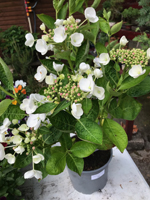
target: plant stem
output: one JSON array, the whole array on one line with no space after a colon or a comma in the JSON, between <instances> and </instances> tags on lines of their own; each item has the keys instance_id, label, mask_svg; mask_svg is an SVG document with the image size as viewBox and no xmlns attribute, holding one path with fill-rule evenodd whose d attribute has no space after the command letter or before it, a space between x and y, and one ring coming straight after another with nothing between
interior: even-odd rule
<instances>
[{"instance_id":1,"label":"plant stem","mask_svg":"<svg viewBox=\"0 0 150 200\"><path fill-rule=\"evenodd\" d=\"M0 90L1 90L6 94L10 96L15 99L16 97L7 91L2 87L0 85Z\"/></svg>"}]
</instances>

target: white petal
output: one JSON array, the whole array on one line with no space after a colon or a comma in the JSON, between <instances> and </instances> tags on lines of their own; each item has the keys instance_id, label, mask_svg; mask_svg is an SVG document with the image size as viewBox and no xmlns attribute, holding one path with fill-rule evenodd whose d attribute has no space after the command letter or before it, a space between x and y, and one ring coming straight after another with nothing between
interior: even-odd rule
<instances>
[{"instance_id":1,"label":"white petal","mask_svg":"<svg viewBox=\"0 0 150 200\"><path fill-rule=\"evenodd\" d=\"M86 8L84 12L85 16L85 18L89 20L90 22L94 23L98 21L98 17L96 16L96 12L94 8L90 7Z\"/></svg>"},{"instance_id":2,"label":"white petal","mask_svg":"<svg viewBox=\"0 0 150 200\"><path fill-rule=\"evenodd\" d=\"M46 54L48 50L48 46L45 40L42 39L38 39L36 45L35 46L36 50L42 54L43 55L45 55Z\"/></svg>"},{"instance_id":3,"label":"white petal","mask_svg":"<svg viewBox=\"0 0 150 200\"><path fill-rule=\"evenodd\" d=\"M71 38L71 44L76 47L82 46L81 45L82 41L83 43L84 35L81 33L75 33L70 36Z\"/></svg>"},{"instance_id":4,"label":"white petal","mask_svg":"<svg viewBox=\"0 0 150 200\"><path fill-rule=\"evenodd\" d=\"M142 70L142 66L140 65L136 65L132 66L132 67L129 71L129 75L134 78L140 77L139 76L144 74L146 71L146 69Z\"/></svg>"},{"instance_id":5,"label":"white petal","mask_svg":"<svg viewBox=\"0 0 150 200\"><path fill-rule=\"evenodd\" d=\"M5 155L5 157L7 160L9 164L14 164L16 159L15 156L9 153Z\"/></svg>"},{"instance_id":6,"label":"white petal","mask_svg":"<svg viewBox=\"0 0 150 200\"><path fill-rule=\"evenodd\" d=\"M56 64L54 61L53 63L53 67L57 72L61 72L63 70L64 64Z\"/></svg>"},{"instance_id":7,"label":"white petal","mask_svg":"<svg viewBox=\"0 0 150 200\"><path fill-rule=\"evenodd\" d=\"M99 87L95 85L94 87L93 94L95 96L100 100L103 100L105 97L105 91L103 87Z\"/></svg>"},{"instance_id":8,"label":"white petal","mask_svg":"<svg viewBox=\"0 0 150 200\"><path fill-rule=\"evenodd\" d=\"M33 46L34 42L34 38L32 34L30 33L29 33L25 35L26 40L25 45L31 47Z\"/></svg>"},{"instance_id":9,"label":"white petal","mask_svg":"<svg viewBox=\"0 0 150 200\"><path fill-rule=\"evenodd\" d=\"M109 63L110 59L109 54L107 53L102 53L102 55L101 53L99 57L100 59L100 63L104 65L107 65Z\"/></svg>"},{"instance_id":10,"label":"white petal","mask_svg":"<svg viewBox=\"0 0 150 200\"><path fill-rule=\"evenodd\" d=\"M61 24L58 28L54 29L54 35L53 39L56 43L60 43L64 41L66 39L67 35L65 32L65 26L64 28Z\"/></svg>"},{"instance_id":11,"label":"white petal","mask_svg":"<svg viewBox=\"0 0 150 200\"><path fill-rule=\"evenodd\" d=\"M5 156L4 146L0 143L0 160L3 160Z\"/></svg>"},{"instance_id":12,"label":"white petal","mask_svg":"<svg viewBox=\"0 0 150 200\"><path fill-rule=\"evenodd\" d=\"M42 179L42 172L37 170L34 170L34 177L37 179Z\"/></svg>"},{"instance_id":13,"label":"white petal","mask_svg":"<svg viewBox=\"0 0 150 200\"><path fill-rule=\"evenodd\" d=\"M34 170L29 170L31 171L27 171L24 175L24 177L25 179L29 179L34 177Z\"/></svg>"},{"instance_id":14,"label":"white petal","mask_svg":"<svg viewBox=\"0 0 150 200\"><path fill-rule=\"evenodd\" d=\"M126 38L125 36L122 36L120 40L120 44L123 46L124 46L129 42Z\"/></svg>"}]
</instances>

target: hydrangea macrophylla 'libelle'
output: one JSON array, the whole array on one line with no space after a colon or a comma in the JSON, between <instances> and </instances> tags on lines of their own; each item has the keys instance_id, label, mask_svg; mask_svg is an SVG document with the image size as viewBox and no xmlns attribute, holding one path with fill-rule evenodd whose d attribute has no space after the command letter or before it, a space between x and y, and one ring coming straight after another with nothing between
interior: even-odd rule
<instances>
[{"instance_id":1,"label":"hydrangea macrophylla 'libelle'","mask_svg":"<svg viewBox=\"0 0 150 200\"><path fill-rule=\"evenodd\" d=\"M105 91L103 87L100 87L95 85L94 87L93 94L95 96L100 100L103 100L105 97Z\"/></svg>"},{"instance_id":2,"label":"hydrangea macrophylla 'libelle'","mask_svg":"<svg viewBox=\"0 0 150 200\"><path fill-rule=\"evenodd\" d=\"M51 85L53 85L55 83L55 79L57 79L57 76L51 73L50 74L49 76L46 76L45 80L46 84Z\"/></svg>"},{"instance_id":3,"label":"hydrangea macrophylla 'libelle'","mask_svg":"<svg viewBox=\"0 0 150 200\"><path fill-rule=\"evenodd\" d=\"M120 43L123 47L124 46L129 42L125 36L122 36L120 39Z\"/></svg>"},{"instance_id":4,"label":"hydrangea macrophylla 'libelle'","mask_svg":"<svg viewBox=\"0 0 150 200\"><path fill-rule=\"evenodd\" d=\"M64 64L56 64L54 61L53 63L53 67L57 72L61 72L63 70Z\"/></svg>"},{"instance_id":5,"label":"hydrangea macrophylla 'libelle'","mask_svg":"<svg viewBox=\"0 0 150 200\"><path fill-rule=\"evenodd\" d=\"M94 8L90 7L86 8L84 12L85 16L85 18L89 20L90 22L94 23L98 21L98 17L96 16L96 12Z\"/></svg>"},{"instance_id":6,"label":"hydrangea macrophylla 'libelle'","mask_svg":"<svg viewBox=\"0 0 150 200\"><path fill-rule=\"evenodd\" d=\"M15 156L9 153L5 155L5 159L6 158L8 163L10 164L14 164L16 159Z\"/></svg>"},{"instance_id":7,"label":"hydrangea macrophylla 'libelle'","mask_svg":"<svg viewBox=\"0 0 150 200\"><path fill-rule=\"evenodd\" d=\"M79 66L79 70L81 73L85 72L90 69L90 65L83 62L82 63L81 62Z\"/></svg>"},{"instance_id":8,"label":"hydrangea macrophylla 'libelle'","mask_svg":"<svg viewBox=\"0 0 150 200\"><path fill-rule=\"evenodd\" d=\"M100 60L99 60L101 64L106 65L110 62L110 58L108 53L101 53L99 57Z\"/></svg>"},{"instance_id":9,"label":"hydrangea macrophylla 'libelle'","mask_svg":"<svg viewBox=\"0 0 150 200\"><path fill-rule=\"evenodd\" d=\"M34 155L33 157L33 161L36 165L37 164L43 160L44 160L44 156L41 154L36 154L38 155Z\"/></svg>"},{"instance_id":10,"label":"hydrangea macrophylla 'libelle'","mask_svg":"<svg viewBox=\"0 0 150 200\"><path fill-rule=\"evenodd\" d=\"M34 43L34 38L32 34L31 33L27 33L25 36L26 39L25 44L27 46L32 47Z\"/></svg>"},{"instance_id":11,"label":"hydrangea macrophylla 'libelle'","mask_svg":"<svg viewBox=\"0 0 150 200\"><path fill-rule=\"evenodd\" d=\"M45 31L45 27L46 28L44 23L43 22L40 26L40 29L43 31Z\"/></svg>"},{"instance_id":12,"label":"hydrangea macrophylla 'libelle'","mask_svg":"<svg viewBox=\"0 0 150 200\"><path fill-rule=\"evenodd\" d=\"M87 78L82 78L79 82L79 86L82 91L89 92L91 95L93 92L95 83L94 82L91 74L89 74Z\"/></svg>"},{"instance_id":13,"label":"hydrangea macrophylla 'libelle'","mask_svg":"<svg viewBox=\"0 0 150 200\"><path fill-rule=\"evenodd\" d=\"M3 122L3 124L4 125L0 126L0 134L6 132L8 128L8 127L11 123L9 119L7 118L5 118Z\"/></svg>"},{"instance_id":14,"label":"hydrangea macrophylla 'libelle'","mask_svg":"<svg viewBox=\"0 0 150 200\"><path fill-rule=\"evenodd\" d=\"M19 146L13 150L18 154L22 155L22 154L25 150L26 149L22 146Z\"/></svg>"},{"instance_id":15,"label":"hydrangea macrophylla 'libelle'","mask_svg":"<svg viewBox=\"0 0 150 200\"><path fill-rule=\"evenodd\" d=\"M63 21L65 20L62 19L57 19L54 24L57 26L63 25Z\"/></svg>"},{"instance_id":16,"label":"hydrangea macrophylla 'libelle'","mask_svg":"<svg viewBox=\"0 0 150 200\"><path fill-rule=\"evenodd\" d=\"M95 67L100 67L100 59L101 58L97 57L93 59L93 61L95 65Z\"/></svg>"},{"instance_id":17,"label":"hydrangea macrophylla 'libelle'","mask_svg":"<svg viewBox=\"0 0 150 200\"><path fill-rule=\"evenodd\" d=\"M71 112L73 116L77 119L81 119L79 118L83 115L82 104L79 103L75 104L77 103L73 103L71 107L72 108Z\"/></svg>"},{"instance_id":18,"label":"hydrangea macrophylla 'libelle'","mask_svg":"<svg viewBox=\"0 0 150 200\"><path fill-rule=\"evenodd\" d=\"M94 74L96 78L100 78L103 77L103 73L102 70L98 69L94 69Z\"/></svg>"},{"instance_id":19,"label":"hydrangea macrophylla 'libelle'","mask_svg":"<svg viewBox=\"0 0 150 200\"><path fill-rule=\"evenodd\" d=\"M45 55L49 49L49 48L45 40L41 39L38 39L35 46L36 50L42 54L43 55Z\"/></svg>"},{"instance_id":20,"label":"hydrangea macrophylla 'libelle'","mask_svg":"<svg viewBox=\"0 0 150 200\"><path fill-rule=\"evenodd\" d=\"M140 65L136 65L132 66L132 67L129 71L129 75L134 78L140 77L139 76L144 74L146 71L146 69L142 70L142 66Z\"/></svg>"},{"instance_id":21,"label":"hydrangea macrophylla 'libelle'","mask_svg":"<svg viewBox=\"0 0 150 200\"><path fill-rule=\"evenodd\" d=\"M55 29L54 30L54 37L53 38L54 42L59 43L63 42L66 38L67 36L67 34L65 32L65 27L61 25Z\"/></svg>"},{"instance_id":22,"label":"hydrangea macrophylla 'libelle'","mask_svg":"<svg viewBox=\"0 0 150 200\"><path fill-rule=\"evenodd\" d=\"M42 65L40 65L39 67L38 65L37 72L34 76L34 77L38 82L42 82L46 76L47 73L47 69Z\"/></svg>"},{"instance_id":23,"label":"hydrangea macrophylla 'libelle'","mask_svg":"<svg viewBox=\"0 0 150 200\"><path fill-rule=\"evenodd\" d=\"M42 172L38 170L29 170L31 171L27 171L24 175L24 178L27 179L29 179L35 177L37 179L42 179Z\"/></svg>"},{"instance_id":24,"label":"hydrangea macrophylla 'libelle'","mask_svg":"<svg viewBox=\"0 0 150 200\"><path fill-rule=\"evenodd\" d=\"M28 119L27 120L27 126L33 128L35 129L33 130L37 130L39 127L41 123L41 121L44 121L46 117L46 114L30 114Z\"/></svg>"},{"instance_id":25,"label":"hydrangea macrophylla 'libelle'","mask_svg":"<svg viewBox=\"0 0 150 200\"><path fill-rule=\"evenodd\" d=\"M0 160L3 160L5 156L4 146L1 144L0 145Z\"/></svg>"},{"instance_id":26,"label":"hydrangea macrophylla 'libelle'","mask_svg":"<svg viewBox=\"0 0 150 200\"><path fill-rule=\"evenodd\" d=\"M71 38L71 44L76 47L80 47L82 42L83 42L84 38L84 35L81 33L75 33L70 36Z\"/></svg>"}]
</instances>

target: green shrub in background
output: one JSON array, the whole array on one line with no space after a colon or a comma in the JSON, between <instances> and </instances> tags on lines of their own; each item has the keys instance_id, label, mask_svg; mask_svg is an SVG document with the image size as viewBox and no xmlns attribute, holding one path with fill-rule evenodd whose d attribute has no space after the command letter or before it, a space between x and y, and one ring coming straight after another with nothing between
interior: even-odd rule
<instances>
[{"instance_id":1,"label":"green shrub in background","mask_svg":"<svg viewBox=\"0 0 150 200\"><path fill-rule=\"evenodd\" d=\"M37 57L34 50L35 50L35 47L30 48L26 46L25 45L25 36L27 33L28 32L21 27L19 26L12 26L8 29L0 32L0 48L2 52L3 58L4 56L4 61L9 65L13 72L14 80L23 80L28 83L29 88L34 92L38 88L38 84L36 83L35 85L35 80L32 78L36 71L32 65L33 62L37 60ZM33 34L35 38L37 38L37 34Z\"/></svg>"},{"instance_id":2,"label":"green shrub in background","mask_svg":"<svg viewBox=\"0 0 150 200\"><path fill-rule=\"evenodd\" d=\"M136 8L129 7L128 9L124 9L122 13L122 15L123 19L129 23L131 23L131 21L135 20L135 18L136 20L139 15L139 11L140 13L139 9L134 9Z\"/></svg>"},{"instance_id":3,"label":"green shrub in background","mask_svg":"<svg viewBox=\"0 0 150 200\"><path fill-rule=\"evenodd\" d=\"M22 195L21 191L17 188L22 185L25 181L22 175L19 170L14 168L12 165L8 164L7 160L6 159L0 162L0 197L6 197L7 199L8 200L22 200L24 199L20 199Z\"/></svg>"},{"instance_id":4,"label":"green shrub in background","mask_svg":"<svg viewBox=\"0 0 150 200\"><path fill-rule=\"evenodd\" d=\"M150 26L150 1L148 0L140 0L138 4L140 5L138 6L142 6L142 7L139 12L140 15L137 20L139 26Z\"/></svg>"}]
</instances>

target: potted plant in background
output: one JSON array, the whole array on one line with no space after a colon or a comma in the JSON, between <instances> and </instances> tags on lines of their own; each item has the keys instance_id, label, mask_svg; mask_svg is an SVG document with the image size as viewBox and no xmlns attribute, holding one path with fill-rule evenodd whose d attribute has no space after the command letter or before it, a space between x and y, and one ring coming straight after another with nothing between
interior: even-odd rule
<instances>
[{"instance_id":1,"label":"potted plant in background","mask_svg":"<svg viewBox=\"0 0 150 200\"><path fill-rule=\"evenodd\" d=\"M146 88L140 87L140 83L149 75L150 68L146 67L149 56L149 52L142 52L142 56L143 62L131 66L130 57L129 55L135 52L126 51L129 60L120 74L119 58L122 58L121 62L124 62L123 53L113 50L110 52L114 45L110 41L110 37L121 29L122 21L111 27L109 25L109 20L111 13L104 10L103 18L97 16L95 10L100 1L95 0L91 7L87 7L84 11L85 20L82 22L72 16L76 11L81 11L83 6L86 1L79 1L69 0L65 5L63 0L57 1L54 0L53 3L56 14L56 19L43 14L38 15L39 19L43 22L40 27L43 32L42 38L36 40L35 49L44 56L50 49L54 54L41 60L41 65L37 68L37 72L34 77L38 82L45 81L45 86L37 93L33 93L21 101L16 89L13 84L13 77L4 61L0 59L1 64L0 68L2 72L0 76L1 82L0 90L13 98L0 101L0 119L1 123L0 130L0 142L8 143L7 148L12 148L12 153L6 154L4 145L0 144L0 160L6 159L17 168L22 168L32 163L34 168L23 175L25 179L34 177L40 180L49 174L56 175L64 171L66 163L70 171L74 171L80 177L84 168L84 159L92 154L97 150L109 150L107 162L111 154L109 149L116 146L122 153L126 147L128 142L127 136L124 130L113 118L121 118L129 120L134 120L140 111L142 105L126 93L130 88L139 87L141 92ZM108 35L108 46L106 47L96 40L100 30ZM35 41L31 33L26 34L26 46L32 47ZM91 42L96 46L97 58L89 54L89 42ZM117 47L125 46L128 42L126 38L122 37ZM103 186L93 189L90 191L79 191L85 193L90 193L103 188L105 184ZM93 183L97 181L96 172L92 174ZM8 128L12 130L12 136L8 138L7 133ZM18 120L25 118L26 122L20 124ZM105 173L102 168L99 176L103 177ZM66 18L68 7L70 15ZM72 138L70 133L74 133L76 137ZM61 146L52 146L58 142ZM23 83L20 83L19 89L23 87ZM16 101L16 105L12 105L12 101ZM6 85L6 79L9 85Z\"/></svg>"}]
</instances>

